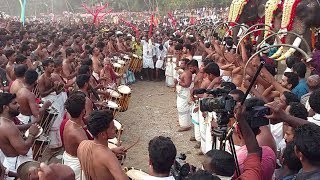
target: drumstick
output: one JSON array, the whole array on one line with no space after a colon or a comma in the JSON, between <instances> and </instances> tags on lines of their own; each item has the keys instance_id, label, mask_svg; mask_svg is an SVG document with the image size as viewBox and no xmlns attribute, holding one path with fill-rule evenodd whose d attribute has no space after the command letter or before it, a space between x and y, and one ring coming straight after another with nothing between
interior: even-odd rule
<instances>
[{"instance_id":1,"label":"drumstick","mask_svg":"<svg viewBox=\"0 0 320 180\"><path fill-rule=\"evenodd\" d=\"M117 146L120 146L121 144L121 140L120 140L122 132L121 133L121 128L119 131L118 129L118 134L117 141L118 139L117 144Z\"/></svg>"},{"instance_id":2,"label":"drumstick","mask_svg":"<svg viewBox=\"0 0 320 180\"><path fill-rule=\"evenodd\" d=\"M132 145L125 149L125 151L127 151L133 147L140 141L140 137L139 137L136 142L135 141Z\"/></svg>"}]
</instances>

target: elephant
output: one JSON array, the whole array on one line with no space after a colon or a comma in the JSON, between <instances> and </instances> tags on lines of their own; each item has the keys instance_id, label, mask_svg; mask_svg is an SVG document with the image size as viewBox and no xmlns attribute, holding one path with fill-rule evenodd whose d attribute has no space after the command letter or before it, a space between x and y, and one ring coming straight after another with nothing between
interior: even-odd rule
<instances>
[{"instance_id":1,"label":"elephant","mask_svg":"<svg viewBox=\"0 0 320 180\"><path fill-rule=\"evenodd\" d=\"M286 32L290 31L298 34L302 36L309 44L301 43L301 38L300 38L292 34L288 34L284 36L285 43L295 45L293 46L299 47L305 51L311 56L311 49L310 51L311 44L311 40L312 32L311 28L316 28L320 27L320 0L287 0L284 2L284 6L281 24L281 30ZM295 51L295 49L291 48L290 49L281 47L271 58L278 60L283 60L292 55Z\"/></svg>"},{"instance_id":2,"label":"elephant","mask_svg":"<svg viewBox=\"0 0 320 180\"><path fill-rule=\"evenodd\" d=\"M239 24L246 24L250 26L256 24L261 23L265 23L265 24L273 27L273 31L277 32L280 28L282 12L281 6L277 6L284 0L247 0L249 1L243 0L233 0L229 11L228 22L235 22ZM236 44L237 41L237 36L240 29L240 26L235 26L232 30L233 39ZM265 28L271 30L266 25ZM265 37L269 34L265 33ZM266 16L266 18L263 17Z\"/></svg>"}]
</instances>

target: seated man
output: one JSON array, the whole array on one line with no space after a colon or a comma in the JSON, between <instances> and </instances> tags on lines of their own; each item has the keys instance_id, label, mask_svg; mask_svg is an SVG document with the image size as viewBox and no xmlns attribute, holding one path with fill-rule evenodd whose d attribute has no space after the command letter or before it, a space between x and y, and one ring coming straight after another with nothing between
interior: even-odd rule
<instances>
[{"instance_id":1,"label":"seated man","mask_svg":"<svg viewBox=\"0 0 320 180\"><path fill-rule=\"evenodd\" d=\"M211 173L216 175L222 179L231 179L235 171L235 161L232 155L226 151L213 149L213 150L208 151L205 155L205 159L202 164L203 165L203 169Z\"/></svg>"},{"instance_id":2,"label":"seated man","mask_svg":"<svg viewBox=\"0 0 320 180\"><path fill-rule=\"evenodd\" d=\"M14 74L16 78L12 83L10 86L10 88L9 92L12 93L17 93L19 89L21 89L23 87L24 77L25 73L28 69L26 65L20 64L21 65L16 65L14 68Z\"/></svg>"},{"instance_id":3,"label":"seated man","mask_svg":"<svg viewBox=\"0 0 320 180\"><path fill-rule=\"evenodd\" d=\"M20 164L24 163L25 161L32 160L32 156L31 147L35 141L35 137L39 131L39 127L36 125L31 125L29 130L29 134L26 140L24 140L20 131L14 123L14 119L19 113L19 105L16 100L16 95L8 93L0 93L0 144L1 150L4 154L6 156L4 160L3 165L8 169L15 172Z\"/></svg>"},{"instance_id":4,"label":"seated man","mask_svg":"<svg viewBox=\"0 0 320 180\"><path fill-rule=\"evenodd\" d=\"M128 178L122 169L118 160L116 156L108 146L108 139L116 138L115 128L113 119L114 119L112 111L95 111L91 113L87 127L90 132L94 137L94 140L85 140L81 142L78 148L77 152L77 156L80 162L82 171L83 171L86 179L89 180L107 180L112 179L123 180L127 180ZM125 154L125 148L122 148L119 153Z\"/></svg>"},{"instance_id":5,"label":"seated man","mask_svg":"<svg viewBox=\"0 0 320 180\"><path fill-rule=\"evenodd\" d=\"M316 114L312 117L310 117L309 116L308 121L316 124L319 126L320 126L320 89L319 89L315 91L310 95L309 102L310 106L315 113Z\"/></svg>"},{"instance_id":6,"label":"seated man","mask_svg":"<svg viewBox=\"0 0 320 180\"><path fill-rule=\"evenodd\" d=\"M275 175L276 179L283 180L289 180L294 178L294 177L299 171L302 167L301 163L297 157L294 150L294 144L293 142L289 142L283 152L281 160L282 166L281 168L276 170Z\"/></svg>"},{"instance_id":7,"label":"seated man","mask_svg":"<svg viewBox=\"0 0 320 180\"><path fill-rule=\"evenodd\" d=\"M302 165L302 168L296 176L296 180L304 180L309 179L311 180L316 179L320 179L320 148L319 150L320 144L320 128L319 126L312 123L308 124L305 124L299 127L295 130L295 134L294 139L295 145L294 150L295 148L295 153Z\"/></svg>"},{"instance_id":8,"label":"seated man","mask_svg":"<svg viewBox=\"0 0 320 180\"><path fill-rule=\"evenodd\" d=\"M153 138L154 139L150 140L148 149L149 153L149 174L152 176L148 176L144 177L144 180L155 180L157 179L174 180L174 176L170 176L170 170L175 160L177 151L175 145L171 140L172 139L161 136Z\"/></svg>"}]
</instances>

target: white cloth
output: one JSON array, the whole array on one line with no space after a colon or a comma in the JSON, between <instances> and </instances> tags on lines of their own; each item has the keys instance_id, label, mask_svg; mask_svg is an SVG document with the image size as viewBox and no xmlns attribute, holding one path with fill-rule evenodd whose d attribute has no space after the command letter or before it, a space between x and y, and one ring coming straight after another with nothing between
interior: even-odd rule
<instances>
[{"instance_id":1,"label":"white cloth","mask_svg":"<svg viewBox=\"0 0 320 180\"><path fill-rule=\"evenodd\" d=\"M81 167L79 159L76 157L74 157L69 154L65 151L63 154L63 164L68 166L74 171L76 180L80 180L81 174ZM82 180L85 180L85 178L86 177L82 176Z\"/></svg>"},{"instance_id":2,"label":"white cloth","mask_svg":"<svg viewBox=\"0 0 320 180\"><path fill-rule=\"evenodd\" d=\"M206 133L207 127L205 119L202 114L204 113L200 111L199 112L199 124L201 139L201 143L200 141L201 148L200 148L203 154L204 153L205 155L206 151Z\"/></svg>"},{"instance_id":3,"label":"white cloth","mask_svg":"<svg viewBox=\"0 0 320 180\"><path fill-rule=\"evenodd\" d=\"M27 116L20 113L17 117L23 124L27 124L31 122L33 117L34 116Z\"/></svg>"},{"instance_id":4,"label":"white cloth","mask_svg":"<svg viewBox=\"0 0 320 180\"><path fill-rule=\"evenodd\" d=\"M164 62L163 60L158 59L156 62L156 68L158 69L162 69Z\"/></svg>"},{"instance_id":5,"label":"white cloth","mask_svg":"<svg viewBox=\"0 0 320 180\"><path fill-rule=\"evenodd\" d=\"M65 101L67 100L67 96L66 92L62 92L59 94L58 95L54 92L47 96L42 98L43 101L49 101L53 104L51 106L55 108L56 109L58 114L50 130L49 134L50 142L49 147L52 148L57 148L62 146L62 143L60 135L60 126L62 122L65 111L64 106Z\"/></svg>"},{"instance_id":6,"label":"white cloth","mask_svg":"<svg viewBox=\"0 0 320 180\"><path fill-rule=\"evenodd\" d=\"M166 85L169 87L174 87L174 82L173 73L174 69L173 66L173 62L169 61L166 63L165 73L166 77Z\"/></svg>"},{"instance_id":7,"label":"white cloth","mask_svg":"<svg viewBox=\"0 0 320 180\"><path fill-rule=\"evenodd\" d=\"M275 140L277 148L277 150L280 150L281 148L280 144L283 138L283 123L279 123L274 125L270 124L270 129L273 136Z\"/></svg>"},{"instance_id":8,"label":"white cloth","mask_svg":"<svg viewBox=\"0 0 320 180\"><path fill-rule=\"evenodd\" d=\"M143 68L149 68L154 69L153 55L154 57L156 54L155 49L153 44L149 44L149 43L143 40L141 42L143 50Z\"/></svg>"},{"instance_id":9,"label":"white cloth","mask_svg":"<svg viewBox=\"0 0 320 180\"><path fill-rule=\"evenodd\" d=\"M182 87L179 85L177 85L177 108L178 112L179 122L180 127L190 127L192 123L191 122L190 105L189 103L190 99L190 90L191 89Z\"/></svg>"},{"instance_id":10,"label":"white cloth","mask_svg":"<svg viewBox=\"0 0 320 180\"><path fill-rule=\"evenodd\" d=\"M320 114L316 114L312 117L308 117L308 121L314 123L319 126L320 126Z\"/></svg>"},{"instance_id":11,"label":"white cloth","mask_svg":"<svg viewBox=\"0 0 320 180\"><path fill-rule=\"evenodd\" d=\"M192 118L192 122L194 125L194 134L196 141L201 142L200 126L199 125L199 111L198 109L195 113L195 109L198 108L199 108L199 104L198 103L194 103L193 106L191 114Z\"/></svg>"},{"instance_id":12,"label":"white cloth","mask_svg":"<svg viewBox=\"0 0 320 180\"><path fill-rule=\"evenodd\" d=\"M209 112L207 117L206 118L207 123L206 124L206 135L205 139L206 137L205 149L205 153L211 150L212 150L213 141L212 132L212 127L211 125L213 118L216 119L216 113L214 112Z\"/></svg>"},{"instance_id":13,"label":"white cloth","mask_svg":"<svg viewBox=\"0 0 320 180\"><path fill-rule=\"evenodd\" d=\"M97 80L99 80L99 74L93 71L92 74L93 77Z\"/></svg>"},{"instance_id":14,"label":"white cloth","mask_svg":"<svg viewBox=\"0 0 320 180\"><path fill-rule=\"evenodd\" d=\"M28 152L24 157L24 155L20 155L16 157L5 157L4 159L3 166L7 168L8 169L13 172L17 172L18 167L23 163L28 161L32 161L33 159L33 157L31 147ZM15 178L6 178L8 179L12 179L12 180Z\"/></svg>"}]
</instances>

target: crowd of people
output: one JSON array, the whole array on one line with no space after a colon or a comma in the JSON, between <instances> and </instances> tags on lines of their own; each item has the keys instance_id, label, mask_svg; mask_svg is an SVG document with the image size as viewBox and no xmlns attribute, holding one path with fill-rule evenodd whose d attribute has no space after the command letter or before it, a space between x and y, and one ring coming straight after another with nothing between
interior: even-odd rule
<instances>
[{"instance_id":1,"label":"crowd of people","mask_svg":"<svg viewBox=\"0 0 320 180\"><path fill-rule=\"evenodd\" d=\"M248 38L239 43L239 54L235 53L235 44L232 38L222 38L217 34L212 34L210 29L205 28L198 32L197 25L184 31L185 27L150 27L132 30L122 25L100 23L98 27L82 22L71 24L66 23L54 24L38 22L30 22L24 26L9 19L1 19L0 38L0 122L1 178L8 179L88 179L129 179L119 160L125 156L127 149L119 144L117 137L115 116L117 112L105 102L119 98L114 95L120 85L126 86L137 81L165 81L164 85L174 89L177 96L176 104L179 126L178 132L193 130L195 135L189 138L194 144L195 151L200 156L205 156L201 169L192 173L189 178L194 180L219 179L277 179L281 180L298 179L320 179L320 87L319 66L320 40L316 43L312 60L307 63L299 52L286 59L287 70L283 73L278 70L281 64L269 58L270 51L266 49L252 59L245 68L247 62L257 49L255 44ZM147 148L149 153L149 173L141 179L175 179L170 172L177 155L177 149L170 138L159 136L151 139ZM21 169L31 161L40 159L35 147L40 142L45 143L53 154L63 148L64 152L62 164L37 164L36 168L27 170L27 176L23 176ZM231 146L220 144L212 131L221 130L225 127L233 128L234 155ZM143 62L136 72L129 68L134 58ZM249 88L256 71L263 61L264 65L251 89ZM39 138L40 134L46 134L47 141ZM223 101L218 98L229 98L233 100ZM208 106L211 110L204 110L201 106ZM109 139L117 139L116 143L112 144ZM201 104L209 99L212 103ZM52 121L47 121L45 117L49 117Z\"/></svg>"}]
</instances>

